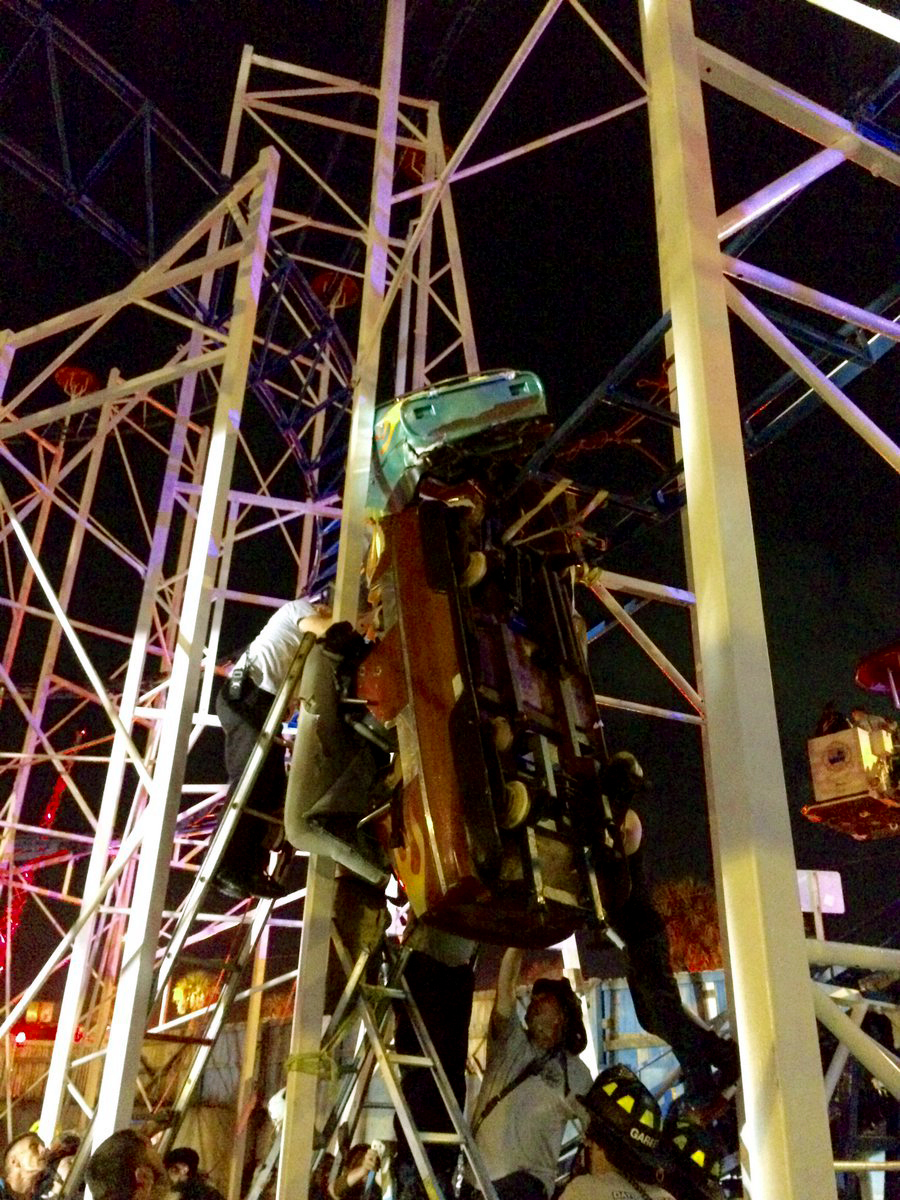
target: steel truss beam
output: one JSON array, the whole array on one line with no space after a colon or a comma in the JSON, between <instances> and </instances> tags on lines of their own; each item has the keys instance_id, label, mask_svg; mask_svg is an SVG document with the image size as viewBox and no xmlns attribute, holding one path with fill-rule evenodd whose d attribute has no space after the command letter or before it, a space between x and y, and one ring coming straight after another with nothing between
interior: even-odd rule
<instances>
[{"instance_id":1,"label":"steel truss beam","mask_svg":"<svg viewBox=\"0 0 900 1200\"><path fill-rule=\"evenodd\" d=\"M284 460L258 459L230 416L211 435L193 414L209 407L203 391L215 390L222 415L239 413L254 330L254 302L260 286L277 159L267 151L218 208L128 289L37 328L4 335L5 395L0 418L4 458L4 511L0 544L17 538L26 557L24 574L7 551L5 569L14 619L4 654L3 675L27 736L21 754L8 753L5 771L19 767L18 782L3 813L9 858L31 775L41 764L33 749L39 740L77 802L62 824L80 816L91 825L93 843L81 914L23 995L7 1005L6 1030L74 946L45 1100L44 1123L51 1137L67 1090L73 1091L67 1062L76 1024L84 1023L96 1045L105 1038L103 986L93 1018L83 1005L89 981L115 981L121 934L103 938L96 920L110 888L125 880L114 901L113 925L132 904L131 888L141 875L129 867L139 849L157 910L162 907L171 839L144 800L148 792L165 800L164 820L197 848L174 858L177 869L195 871L194 857L206 840L221 777L181 790L186 754L212 723L209 707L225 602L275 605L302 573L292 528L310 510L333 519L339 510L277 496ZM244 314L224 328L192 326L192 343L174 353L171 363L124 384L112 372L109 387L60 407L47 400L51 370L76 354L93 333L167 289L174 271L182 284L200 282L211 264L234 263L240 290L235 311ZM248 533L280 557L285 577L273 597L228 589L219 565L238 566ZM84 608L85 571L141 601L136 625L106 630L99 621L69 620ZM103 707L115 731L111 754L78 757L56 749L77 720L95 721ZM154 964L158 915L132 907L132 956L143 992ZM124 1036L139 1047L148 1000L136 990L124 1011L126 989L118 991ZM121 478L121 513L114 517L97 494L100 461ZM239 216L242 239L197 252L226 210ZM137 1074L124 1049L105 1076L104 1091L133 1089ZM64 632L93 688L61 676L60 647ZM73 412L94 414L94 431L87 440L68 442L62 436ZM210 476L217 458L226 467L230 440L244 487L229 487L230 472L219 481ZM58 583L42 564L59 544L69 545L69 566ZM65 701L66 714L50 727L43 722L48 696ZM163 300L152 304L153 316L181 328L185 322ZM66 898L77 858L67 855L63 889L40 889L54 899ZM123 680L108 655L119 646L132 647ZM108 767L99 813L95 813L98 777L90 764ZM205 939L234 925L212 914ZM59 352L59 339L87 322L89 327ZM47 614L32 599L34 579L42 584ZM177 814L182 794L196 796L208 796ZM42 347L48 337L56 338L49 369ZM109 1101L114 1110L130 1113L132 1100ZM194 607L196 633L189 637L189 607ZM97 546L108 555L98 576ZM178 386L177 408L163 397ZM167 723L175 746L164 752ZM46 641L43 664L33 654ZM18 685L36 676L34 688ZM207 646L206 671L199 658ZM89 787L78 787L87 770ZM114 583L116 562L123 581Z\"/></svg>"},{"instance_id":2,"label":"steel truss beam","mask_svg":"<svg viewBox=\"0 0 900 1200\"><path fill-rule=\"evenodd\" d=\"M0 95L6 103L6 131L0 139L0 158L143 267L154 260L158 247L205 210L228 188L228 177L217 172L157 108L55 18L24 0L1 0L8 17L5 28L10 62L0 81ZM290 257L272 240L261 304L268 319L259 323L250 375L252 389L284 439L303 476L305 493L312 504L340 495L349 412L349 388L352 357L335 322ZM71 129L81 129L79 149L84 154L87 122L77 120L86 96L107 108L119 122L110 142L90 146L94 164L79 175L73 165ZM334 575L333 522L319 518L306 522L305 577L311 584ZM189 326L193 318L210 332L227 324L230 315L216 291L201 301L176 280L170 297L186 316L166 315ZM27 73L37 73L46 87L52 151L48 154L34 130L35 98L31 92L20 110L15 105L19 81ZM110 211L94 196L98 186L108 191L108 178L124 171L136 159L143 192L138 205L129 189L121 189L122 210ZM82 436L77 426L70 422L68 436Z\"/></svg>"},{"instance_id":3,"label":"steel truss beam","mask_svg":"<svg viewBox=\"0 0 900 1200\"><path fill-rule=\"evenodd\" d=\"M38 151L11 132L0 137L0 159L57 200L140 266L148 265L158 255L158 216L171 206L172 189L194 189L196 212L229 188L228 184L165 116L116 71L48 12L22 0L2 0L8 34L21 26L23 36L0 80L0 97L7 102L7 127L16 126L10 103L22 73L46 66L47 111L52 114L54 154ZM85 88L95 89L95 98L117 106L118 129L108 142L92 145L93 165L78 174L73 165L74 112L83 105ZM114 213L98 200L95 192L131 160L138 160L143 192L139 206L129 199L123 209ZM31 121L41 102L31 91L25 116ZM82 128L79 139L82 143L86 135Z\"/></svg>"},{"instance_id":4,"label":"steel truss beam","mask_svg":"<svg viewBox=\"0 0 900 1200\"><path fill-rule=\"evenodd\" d=\"M792 319L777 313L768 318L732 292L733 306L792 369L768 392L743 407L753 417L798 378L810 384L810 389L761 429L755 429L747 418L746 437L748 452L755 452L813 410L816 396L837 411L893 466L898 454L893 441L864 417L839 389L839 383L850 382L887 352L898 338L898 318L880 315L887 307L896 311L896 296L888 293L864 309L759 268L726 253L722 257L724 272L842 321L840 336L861 338L864 330L876 333L855 356L844 358L825 372L820 362L811 362L783 335L797 329ZM854 124L698 39L696 43L703 81L827 147L719 216L716 227L720 243L785 204L843 162L854 162L872 174L897 183L900 176L900 156L893 147L877 139L867 126ZM634 400L622 393L622 385L668 331L670 319L667 312L535 454L526 470L535 471L569 441L600 404L617 404L634 411ZM842 348L827 344L827 335L822 335L819 348L834 358ZM646 504L644 515L658 520L658 505ZM650 491L661 493L672 480L667 475Z\"/></svg>"}]
</instances>

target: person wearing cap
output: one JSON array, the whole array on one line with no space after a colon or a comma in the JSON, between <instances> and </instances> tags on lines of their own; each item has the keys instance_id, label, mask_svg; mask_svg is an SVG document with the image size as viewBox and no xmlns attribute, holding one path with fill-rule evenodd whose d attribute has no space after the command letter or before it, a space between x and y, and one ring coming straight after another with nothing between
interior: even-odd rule
<instances>
[{"instance_id":1,"label":"person wearing cap","mask_svg":"<svg viewBox=\"0 0 900 1200\"><path fill-rule=\"evenodd\" d=\"M674 1196L660 1185L665 1169L660 1152L662 1117L657 1101L631 1070L622 1064L602 1071L581 1100L588 1117L583 1154L585 1171L572 1179L562 1193L560 1200L674 1200Z\"/></svg>"},{"instance_id":2,"label":"person wearing cap","mask_svg":"<svg viewBox=\"0 0 900 1200\"><path fill-rule=\"evenodd\" d=\"M163 1159L170 1183L171 1191L182 1200L224 1200L221 1193L207 1181L199 1171L200 1160L197 1151L192 1148L183 1146L174 1148L166 1153Z\"/></svg>"},{"instance_id":3,"label":"person wearing cap","mask_svg":"<svg viewBox=\"0 0 900 1200\"><path fill-rule=\"evenodd\" d=\"M553 1192L564 1131L568 1121L580 1119L576 1098L590 1086L590 1073L579 1057L587 1042L579 1001L567 980L539 979L534 983L523 1027L516 1012L516 991L523 951L509 948L503 956L488 1037L486 1069L472 1119L472 1131L499 1200L545 1200Z\"/></svg>"}]
</instances>

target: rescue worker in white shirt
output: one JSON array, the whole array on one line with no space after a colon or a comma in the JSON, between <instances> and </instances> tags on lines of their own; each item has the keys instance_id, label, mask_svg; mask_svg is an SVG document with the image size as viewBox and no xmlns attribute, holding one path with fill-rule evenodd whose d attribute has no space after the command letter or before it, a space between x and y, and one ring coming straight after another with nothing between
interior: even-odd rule
<instances>
[{"instance_id":1,"label":"rescue worker in white shirt","mask_svg":"<svg viewBox=\"0 0 900 1200\"><path fill-rule=\"evenodd\" d=\"M290 668L304 633L309 632L322 636L332 621L331 615L302 596L279 607L234 666L217 697L216 708L225 736L225 758L230 798L262 730L278 690ZM268 874L269 848L273 841L273 823L253 814L254 810L274 818L284 806L286 779L283 747L274 741L246 801L246 808L226 848L215 882L216 889L233 898L282 896L284 889Z\"/></svg>"}]
</instances>

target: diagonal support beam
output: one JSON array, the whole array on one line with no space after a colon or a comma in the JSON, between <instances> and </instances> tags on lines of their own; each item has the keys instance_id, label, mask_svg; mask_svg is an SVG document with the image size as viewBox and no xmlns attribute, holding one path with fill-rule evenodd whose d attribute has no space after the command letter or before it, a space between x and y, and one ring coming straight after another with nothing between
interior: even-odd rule
<instances>
[{"instance_id":1,"label":"diagonal support beam","mask_svg":"<svg viewBox=\"0 0 900 1200\"><path fill-rule=\"evenodd\" d=\"M894 41L900 43L900 17L894 16L872 5L864 3L859 0L809 0L815 5L858 24Z\"/></svg>"},{"instance_id":2,"label":"diagonal support beam","mask_svg":"<svg viewBox=\"0 0 900 1200\"><path fill-rule=\"evenodd\" d=\"M900 158L885 147L861 135L850 122L804 96L697 38L696 44L702 81L712 86L826 147L838 146L844 156L877 177L883 177L900 186Z\"/></svg>"},{"instance_id":3,"label":"diagonal support beam","mask_svg":"<svg viewBox=\"0 0 900 1200\"><path fill-rule=\"evenodd\" d=\"M728 306L801 378L869 445L896 470L900 473L900 448L817 367L766 317L731 283L724 280Z\"/></svg>"},{"instance_id":4,"label":"diagonal support beam","mask_svg":"<svg viewBox=\"0 0 900 1200\"><path fill-rule=\"evenodd\" d=\"M830 997L828 986L811 981L813 1001L817 1018L850 1052L896 1099L900 1101L900 1063L897 1058L864 1032Z\"/></svg>"},{"instance_id":5,"label":"diagonal support beam","mask_svg":"<svg viewBox=\"0 0 900 1200\"><path fill-rule=\"evenodd\" d=\"M650 95L650 131L660 253L662 305L670 307L689 533L689 584L696 596L696 636L707 720L704 727L712 844L720 911L724 920L734 1022L740 1049L742 1095L747 1118L743 1133L747 1177L754 1196L798 1200L835 1198L828 1125L796 882L796 874L753 532L742 433L720 251L701 83L708 75L694 36L689 0L640 0L642 38Z\"/></svg>"},{"instance_id":6,"label":"diagonal support beam","mask_svg":"<svg viewBox=\"0 0 900 1200\"><path fill-rule=\"evenodd\" d=\"M733 278L743 280L755 286L841 320L895 340L900 341L900 323L864 308L851 304L745 261L723 254L722 259L724 272Z\"/></svg>"}]
</instances>

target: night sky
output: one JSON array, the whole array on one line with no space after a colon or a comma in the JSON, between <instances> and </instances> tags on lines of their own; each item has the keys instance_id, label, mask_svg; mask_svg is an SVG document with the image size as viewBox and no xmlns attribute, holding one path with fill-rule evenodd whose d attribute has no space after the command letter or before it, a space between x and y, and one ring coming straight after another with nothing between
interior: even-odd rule
<instances>
[{"instance_id":1,"label":"night sky","mask_svg":"<svg viewBox=\"0 0 900 1200\"><path fill-rule=\"evenodd\" d=\"M831 937L878 942L897 937L897 840L859 844L805 822L798 810L811 799L805 743L825 702L890 711L883 700L865 698L852 683L857 660L897 637L898 482L888 466L833 414L820 409L749 461L750 489L797 865L841 870L849 912L825 924ZM645 111L640 109L599 129L454 186L454 196L481 363L535 370L545 383L553 416L565 417L612 368L661 315ZM251 3L232 0L60 0L51 10L164 112L215 166L219 164L241 48L376 83L383 4L370 0L303 0ZM864 306L897 281L897 190L846 163L759 231L745 253L750 261ZM798 0L697 0L694 7L698 35L841 114L897 67L897 46ZM128 259L0 164L0 326L18 328L121 285L134 273ZM455 146L540 9L537 0L409 0L403 89L439 100L445 139ZM638 86L600 47L572 11L564 6L467 161L475 161L639 96ZM612 712L606 721L610 744L635 750L654 784L645 812L651 874L658 879L710 874L699 738L694 727ZM720 94L707 95L717 206L724 210L819 148ZM665 521L616 531L605 565L624 573L685 586L678 514ZM673 707L677 696L621 631L614 631L593 651L597 690ZM625 444L579 459L580 478L634 496L645 494L658 472L642 449ZM847 389L853 399L896 439L898 368L894 351ZM0 98L0 123L45 139L46 85L35 71ZM736 329L738 388L743 407L783 370L769 352ZM620 0L594 0L586 6L632 61L641 66L636 5ZM637 619L672 647L678 665L691 672L685 615L648 607ZM192 195L172 190L170 210L160 209L160 242L192 220ZM0 72L8 65L25 28L5 8L0 39ZM667 432L644 423L641 446L673 461ZM103 109L72 115L86 147ZM641 365L644 377L659 376L664 352L658 345ZM589 429L614 429L622 414L604 413ZM132 194L127 179L119 184L119 200Z\"/></svg>"}]
</instances>

